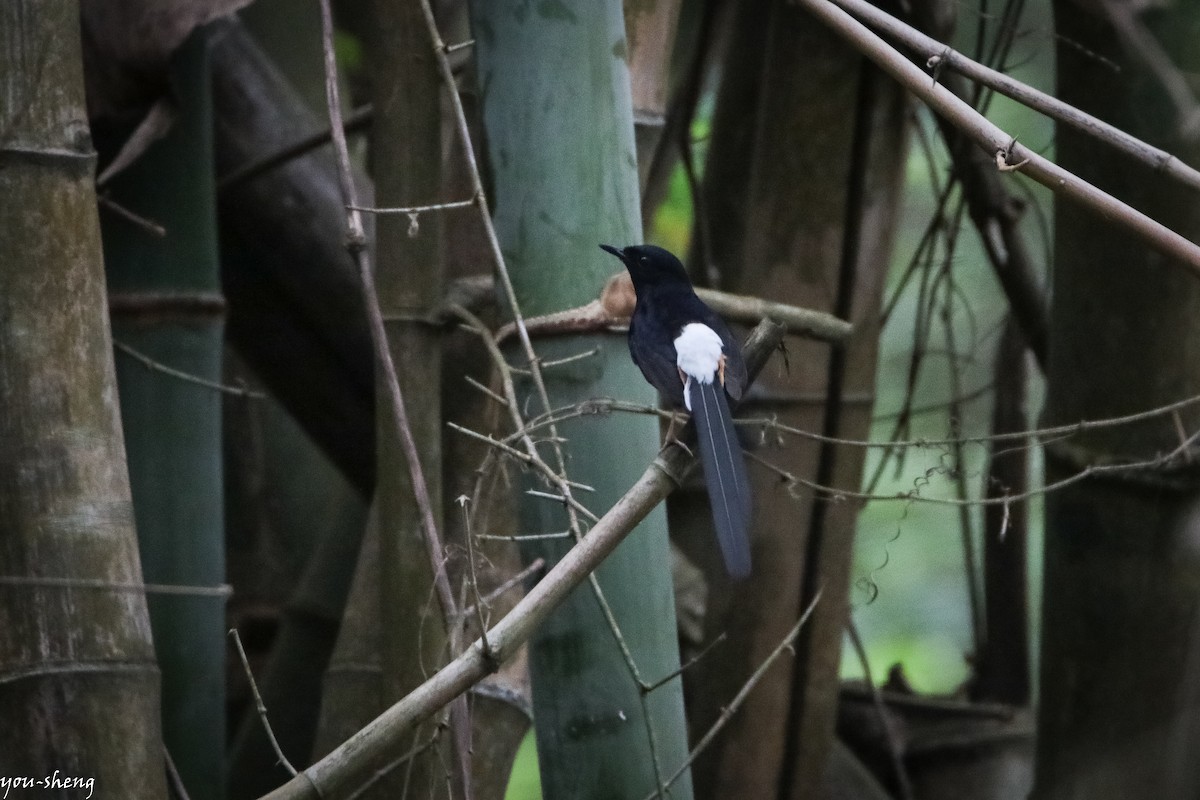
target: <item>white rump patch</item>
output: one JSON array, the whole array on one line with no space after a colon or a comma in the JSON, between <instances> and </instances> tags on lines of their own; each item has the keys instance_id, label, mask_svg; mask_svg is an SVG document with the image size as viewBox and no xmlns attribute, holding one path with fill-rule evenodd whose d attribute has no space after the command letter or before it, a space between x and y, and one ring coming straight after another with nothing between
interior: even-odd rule
<instances>
[{"instance_id":1,"label":"white rump patch","mask_svg":"<svg viewBox=\"0 0 1200 800\"><path fill-rule=\"evenodd\" d=\"M723 352L723 343L718 334L709 327L701 323L690 323L684 326L680 334L673 342L677 353L677 366L686 377L684 391L685 406L691 411L689 391L690 383L693 379L705 384L712 383L717 376Z\"/></svg>"}]
</instances>

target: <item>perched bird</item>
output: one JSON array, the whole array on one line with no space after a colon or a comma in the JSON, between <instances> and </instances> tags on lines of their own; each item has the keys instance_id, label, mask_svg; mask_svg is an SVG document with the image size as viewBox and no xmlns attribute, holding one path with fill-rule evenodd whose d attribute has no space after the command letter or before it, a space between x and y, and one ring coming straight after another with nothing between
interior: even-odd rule
<instances>
[{"instance_id":1,"label":"perched bird","mask_svg":"<svg viewBox=\"0 0 1200 800\"><path fill-rule=\"evenodd\" d=\"M631 246L620 249L607 244L599 247L621 259L629 273L636 293L636 304L630 321L628 339L631 356L646 378L673 406L688 409L695 423L700 457L711 505L718 540L727 571L735 580L748 576L751 570L748 531L751 513L751 498L744 458L731 418L730 402L739 400L747 384L747 372L739 346L722 320L695 293L683 265L671 252L652 245Z\"/></svg>"}]
</instances>

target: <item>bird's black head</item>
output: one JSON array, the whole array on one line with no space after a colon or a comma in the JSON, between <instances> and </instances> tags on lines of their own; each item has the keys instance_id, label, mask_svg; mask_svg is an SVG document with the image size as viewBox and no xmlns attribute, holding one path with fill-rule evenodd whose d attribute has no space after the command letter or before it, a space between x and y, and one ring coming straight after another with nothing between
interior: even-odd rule
<instances>
[{"instance_id":1,"label":"bird's black head","mask_svg":"<svg viewBox=\"0 0 1200 800\"><path fill-rule=\"evenodd\" d=\"M677 257L663 248L648 244L631 246L620 249L610 245L600 245L601 249L619 258L628 270L636 290L649 286L679 284L690 285L690 280L684 267Z\"/></svg>"}]
</instances>

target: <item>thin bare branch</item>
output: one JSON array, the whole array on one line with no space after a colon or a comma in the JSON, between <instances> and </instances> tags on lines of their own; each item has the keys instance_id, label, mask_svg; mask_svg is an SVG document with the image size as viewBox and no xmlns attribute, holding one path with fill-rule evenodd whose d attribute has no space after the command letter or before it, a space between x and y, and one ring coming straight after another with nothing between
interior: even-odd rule
<instances>
[{"instance_id":1,"label":"thin bare branch","mask_svg":"<svg viewBox=\"0 0 1200 800\"><path fill-rule=\"evenodd\" d=\"M1190 77L1176 65L1162 44L1139 18L1139 11L1130 4L1108 0L1099 0L1099 6L1116 31L1126 51L1144 67L1156 80L1173 105L1177 120L1177 135L1186 140L1194 140L1200 129L1200 106L1190 84Z\"/></svg>"},{"instance_id":2,"label":"thin bare branch","mask_svg":"<svg viewBox=\"0 0 1200 800\"><path fill-rule=\"evenodd\" d=\"M472 377L468 375L464 377L467 383L474 388L490 397L503 405L508 405L508 401L502 396Z\"/></svg>"},{"instance_id":3,"label":"thin bare branch","mask_svg":"<svg viewBox=\"0 0 1200 800\"><path fill-rule=\"evenodd\" d=\"M363 287L366 309L378 365L382 371L396 431L410 472L414 496L421 515L428 556L433 569L434 581L445 621L456 617L456 605L442 559L443 546L437 526L421 461L411 429L405 403L388 342L382 317L361 213L355 210L358 204L342 119L333 40L333 23L329 0L321 0L321 7L325 65L326 91L333 143L337 158L339 182L347 214L347 248L355 260Z\"/></svg>"},{"instance_id":4,"label":"thin bare branch","mask_svg":"<svg viewBox=\"0 0 1200 800\"><path fill-rule=\"evenodd\" d=\"M439 725L430 736L422 743L415 745L404 754L374 772L370 779L348 796L345 800L357 800L365 794L382 779L388 775L399 766L410 765L415 758L430 750L439 740L444 729L443 725ZM406 774L406 790L408 776Z\"/></svg>"},{"instance_id":5,"label":"thin bare branch","mask_svg":"<svg viewBox=\"0 0 1200 800\"><path fill-rule=\"evenodd\" d=\"M868 448L916 447L921 448L953 446L957 443L998 443L1031 439L1047 439L1060 438L1091 431L1123 426L1175 414L1179 411L1200 403L1200 395L1196 395L1162 406L1126 415L1098 420L1083 420L1075 423L997 434L963 437L903 440L884 442L827 437L802 429L783 424L772 418L744 418L737 420L737 424L752 427L760 426L799 437L845 446ZM613 410L632 410L618 407L614 403Z\"/></svg>"},{"instance_id":6,"label":"thin bare branch","mask_svg":"<svg viewBox=\"0 0 1200 800\"><path fill-rule=\"evenodd\" d=\"M401 207L373 207L351 206L352 210L379 215L405 214L410 215L418 215L422 213L470 207L476 204L474 198L465 200L446 202L424 205Z\"/></svg>"},{"instance_id":7,"label":"thin bare branch","mask_svg":"<svg viewBox=\"0 0 1200 800\"><path fill-rule=\"evenodd\" d=\"M233 640L249 684L258 714L270 743L279 763L294 777L298 775L297 771L292 765L283 752L275 736L267 715L267 710L258 689L246 655L237 628L232 628L228 633Z\"/></svg>"},{"instance_id":8,"label":"thin bare branch","mask_svg":"<svg viewBox=\"0 0 1200 800\"><path fill-rule=\"evenodd\" d=\"M702 651L674 670L655 681L642 687L644 692L651 692L681 675L697 663L704 659L710 652L727 639L727 633L723 631L704 647Z\"/></svg>"},{"instance_id":9,"label":"thin bare branch","mask_svg":"<svg viewBox=\"0 0 1200 800\"><path fill-rule=\"evenodd\" d=\"M310 135L279 150L235 169L225 175L220 176L217 181L217 192L223 192L233 187L257 177L292 160L303 157L313 150L331 142L333 137L332 130L328 129ZM344 133L356 132L369 126L373 118L373 107L368 104L355 109L345 118L342 129Z\"/></svg>"},{"instance_id":10,"label":"thin bare branch","mask_svg":"<svg viewBox=\"0 0 1200 800\"><path fill-rule=\"evenodd\" d=\"M120 204L105 194L97 193L96 198L99 207L109 211L137 226L156 238L162 238L166 236L167 232L166 228L153 220L138 214Z\"/></svg>"},{"instance_id":11,"label":"thin bare branch","mask_svg":"<svg viewBox=\"0 0 1200 800\"><path fill-rule=\"evenodd\" d=\"M549 533L518 535L478 534L477 538L483 540L506 541L512 542L548 540L572 538L572 534L569 530Z\"/></svg>"},{"instance_id":12,"label":"thin bare branch","mask_svg":"<svg viewBox=\"0 0 1200 800\"><path fill-rule=\"evenodd\" d=\"M165 764L169 785L179 800L190 800L190 797L179 773L176 765L168 749L164 742L163 751Z\"/></svg>"},{"instance_id":13,"label":"thin bare branch","mask_svg":"<svg viewBox=\"0 0 1200 800\"><path fill-rule=\"evenodd\" d=\"M542 569L545 565L545 560L539 557L535 559L523 569L498 586L481 599L484 606L489 605L504 594ZM475 612L474 605L463 608L460 612L464 617ZM488 537L480 535L476 537L482 539L489 538L508 538L506 537Z\"/></svg>"},{"instance_id":14,"label":"thin bare branch","mask_svg":"<svg viewBox=\"0 0 1200 800\"><path fill-rule=\"evenodd\" d=\"M819 484L783 469L754 452L746 452L747 457L775 473L792 488L803 487L835 501L860 501L920 503L950 506L1003 506L1052 493L1091 477L1107 475L1131 475L1159 470L1173 466L1176 461L1188 463L1187 453L1200 439L1200 430L1169 452L1145 459L1112 463L1085 463L1076 473L1042 487L1017 494L994 497L964 499L922 496L919 488L890 495L884 495L846 490Z\"/></svg>"},{"instance_id":15,"label":"thin bare branch","mask_svg":"<svg viewBox=\"0 0 1200 800\"><path fill-rule=\"evenodd\" d=\"M853 648L863 670L864 678L877 713L887 747L889 757L902 800L913 800L914 794L910 778L903 759L904 749L900 734L896 729L895 720L888 711L881 692L871 673L867 652L857 627L852 619L847 621L846 629Z\"/></svg>"},{"instance_id":16,"label":"thin bare branch","mask_svg":"<svg viewBox=\"0 0 1200 800\"><path fill-rule=\"evenodd\" d=\"M934 71L948 68L959 73L1051 118L1070 125L1145 163L1154 169L1194 189L1200 189L1200 173L1169 153L1140 140L1126 132L1003 73L976 62L864 0L832 0L838 5L872 27L928 59L927 66ZM1101 5L1107 11L1110 4L1104 1Z\"/></svg>"},{"instance_id":17,"label":"thin bare branch","mask_svg":"<svg viewBox=\"0 0 1200 800\"><path fill-rule=\"evenodd\" d=\"M113 344L115 349L136 360L149 370L156 371L182 381L193 384L225 394L259 400L266 399L266 394L243 387L232 386L216 382L173 368L155 360L126 344L114 339Z\"/></svg>"},{"instance_id":18,"label":"thin bare branch","mask_svg":"<svg viewBox=\"0 0 1200 800\"><path fill-rule=\"evenodd\" d=\"M96 189L102 189L115 177L141 158L149 147L168 133L178 119L179 110L174 101L168 97L164 96L154 103L130 136L125 140L117 154L96 179Z\"/></svg>"},{"instance_id":19,"label":"thin bare branch","mask_svg":"<svg viewBox=\"0 0 1200 800\"><path fill-rule=\"evenodd\" d=\"M797 637L815 609L823 593L819 589L806 609L793 627L746 681L731 701L722 711L715 723L705 734L689 754L686 760L666 782L667 789L687 770L696 759L711 743L738 710L751 692L778 658L786 651L792 650ZM662 791L650 793L645 800L663 796Z\"/></svg>"},{"instance_id":20,"label":"thin bare branch","mask_svg":"<svg viewBox=\"0 0 1200 800\"><path fill-rule=\"evenodd\" d=\"M341 111L334 44L334 28L330 0L320 0L326 96L343 204L347 209L347 249L358 268L376 359L391 407L391 418L408 467L414 497L422 522L427 557L431 566L433 586L441 607L443 624L452 642L456 633L451 624L458 619L457 606L445 567L444 550L420 456L412 430L382 316L366 237L353 178ZM451 705L450 716L459 782L467 800L472 796L470 757L470 710L464 698L457 698Z\"/></svg>"},{"instance_id":21,"label":"thin bare branch","mask_svg":"<svg viewBox=\"0 0 1200 800\"><path fill-rule=\"evenodd\" d=\"M470 584L475 600L473 607L479 627L481 647L485 656L490 656L491 649L487 639L487 622L484 616L484 610L485 604L479 593L477 573L475 564L474 539L471 529L471 517L468 507L470 500L466 495L461 495L457 500L461 510L464 522Z\"/></svg>"},{"instance_id":22,"label":"thin bare branch","mask_svg":"<svg viewBox=\"0 0 1200 800\"><path fill-rule=\"evenodd\" d=\"M764 318L770 318L788 327L789 333L821 341L836 343L846 340L853 331L851 324L829 313L752 297L698 287L696 294L724 318L731 321L753 324ZM578 307L526 319L525 324L529 333L544 336L596 331L621 331L627 328L629 316L633 308L633 290L627 274L623 271L608 279L598 299ZM499 327L495 334L496 341L501 342L516 333L515 322Z\"/></svg>"},{"instance_id":23,"label":"thin bare branch","mask_svg":"<svg viewBox=\"0 0 1200 800\"><path fill-rule=\"evenodd\" d=\"M1054 191L1083 205L1107 220L1125 227L1164 254L1179 261L1195 273L1200 273L1200 246L1024 146L943 86L930 80L927 74L831 0L794 0L829 26L935 111L953 122L988 153L1002 155L1004 164L1009 166L1021 164L1019 171Z\"/></svg>"}]
</instances>

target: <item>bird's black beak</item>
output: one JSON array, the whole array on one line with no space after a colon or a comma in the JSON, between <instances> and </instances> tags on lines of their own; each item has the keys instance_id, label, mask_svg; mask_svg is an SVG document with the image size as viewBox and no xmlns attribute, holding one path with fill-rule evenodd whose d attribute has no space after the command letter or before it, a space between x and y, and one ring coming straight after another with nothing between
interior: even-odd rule
<instances>
[{"instance_id":1,"label":"bird's black beak","mask_svg":"<svg viewBox=\"0 0 1200 800\"><path fill-rule=\"evenodd\" d=\"M617 257L624 263L625 261L625 257L622 250L610 245L604 244L600 244L599 247L603 250Z\"/></svg>"}]
</instances>

